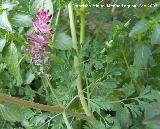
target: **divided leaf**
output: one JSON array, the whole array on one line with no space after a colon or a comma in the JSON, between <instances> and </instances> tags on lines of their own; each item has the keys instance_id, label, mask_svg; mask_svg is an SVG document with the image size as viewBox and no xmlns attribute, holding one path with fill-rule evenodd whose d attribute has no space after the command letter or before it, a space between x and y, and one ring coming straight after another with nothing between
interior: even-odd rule
<instances>
[{"instance_id":1,"label":"divided leaf","mask_svg":"<svg viewBox=\"0 0 160 129\"><path fill-rule=\"evenodd\" d=\"M28 119L33 115L35 114L32 112L33 111L27 108L22 107L24 106L19 106L10 104L6 104L2 105L1 103L0 108L0 116L4 117L2 118L8 121L15 122L20 122L26 119Z\"/></svg>"},{"instance_id":2,"label":"divided leaf","mask_svg":"<svg viewBox=\"0 0 160 129\"><path fill-rule=\"evenodd\" d=\"M131 126L132 121L131 120L131 116L129 111L127 107L124 107L122 111L117 112L116 117L117 115L117 118L122 128L126 129L129 128L130 124Z\"/></svg>"},{"instance_id":3,"label":"divided leaf","mask_svg":"<svg viewBox=\"0 0 160 129\"><path fill-rule=\"evenodd\" d=\"M124 93L126 98L131 96L135 91L135 87L134 87L133 83L129 83L131 84L124 84L122 88L122 90Z\"/></svg>"},{"instance_id":4,"label":"divided leaf","mask_svg":"<svg viewBox=\"0 0 160 129\"><path fill-rule=\"evenodd\" d=\"M156 102L154 102L150 104L146 107L145 114L145 120L142 122L150 129L159 129L160 125L159 120L160 122L160 103Z\"/></svg>"}]
</instances>

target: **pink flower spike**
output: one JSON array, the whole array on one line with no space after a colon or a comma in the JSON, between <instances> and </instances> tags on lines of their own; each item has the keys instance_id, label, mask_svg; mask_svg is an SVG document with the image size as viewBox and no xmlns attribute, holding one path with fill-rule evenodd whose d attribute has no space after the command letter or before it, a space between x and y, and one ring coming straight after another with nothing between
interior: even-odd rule
<instances>
[{"instance_id":1,"label":"pink flower spike","mask_svg":"<svg viewBox=\"0 0 160 129\"><path fill-rule=\"evenodd\" d=\"M28 36L28 39L33 42L33 45L29 46L29 49L32 54L34 54L35 57L31 60L36 64L40 64L39 65L43 64L47 64L48 60L48 55L52 53L45 50L45 49L47 45L51 43L51 34L55 33L54 32L54 30L50 28L49 28L48 24L51 22L52 16L53 15L49 15L49 10L45 11L46 10L42 10L38 12L37 11L36 17L37 15L37 19L35 21L33 18L32 22L36 35L32 35Z\"/></svg>"}]
</instances>

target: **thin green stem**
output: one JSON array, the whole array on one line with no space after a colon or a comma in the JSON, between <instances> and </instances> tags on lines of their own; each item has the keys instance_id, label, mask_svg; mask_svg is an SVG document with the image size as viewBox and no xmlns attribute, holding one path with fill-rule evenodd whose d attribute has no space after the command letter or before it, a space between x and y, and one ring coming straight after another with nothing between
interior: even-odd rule
<instances>
[{"instance_id":1,"label":"thin green stem","mask_svg":"<svg viewBox=\"0 0 160 129\"><path fill-rule=\"evenodd\" d=\"M56 27L57 27L60 15L61 11L61 8L60 8L57 15L55 25L55 30L56 32ZM53 34L52 36L52 40L53 42L55 38L55 34Z\"/></svg>"},{"instance_id":2,"label":"thin green stem","mask_svg":"<svg viewBox=\"0 0 160 129\"><path fill-rule=\"evenodd\" d=\"M63 117L63 118L67 127L67 129L73 129L70 124L67 118L67 116L65 112L62 113Z\"/></svg>"},{"instance_id":3,"label":"thin green stem","mask_svg":"<svg viewBox=\"0 0 160 129\"><path fill-rule=\"evenodd\" d=\"M88 83L87 74L85 72L84 74L86 82L87 95L88 105L89 109L90 107L90 88ZM84 90L84 89L83 88L83 90Z\"/></svg>"},{"instance_id":4,"label":"thin green stem","mask_svg":"<svg viewBox=\"0 0 160 129\"><path fill-rule=\"evenodd\" d=\"M129 70L129 65L127 61L127 59L124 52L123 48L121 48L122 54L126 65Z\"/></svg>"},{"instance_id":5,"label":"thin green stem","mask_svg":"<svg viewBox=\"0 0 160 129\"><path fill-rule=\"evenodd\" d=\"M55 98L60 107L64 108L64 107L59 100L54 90L52 85L46 76L45 74L44 77L44 78L51 91ZM67 116L65 112L65 111L63 113L62 112L63 118L67 127L67 129L72 129L72 128L67 118Z\"/></svg>"},{"instance_id":6,"label":"thin green stem","mask_svg":"<svg viewBox=\"0 0 160 129\"><path fill-rule=\"evenodd\" d=\"M46 95L49 95L47 88L45 85L45 82L42 78L41 81L42 79L42 84L46 92Z\"/></svg>"}]
</instances>

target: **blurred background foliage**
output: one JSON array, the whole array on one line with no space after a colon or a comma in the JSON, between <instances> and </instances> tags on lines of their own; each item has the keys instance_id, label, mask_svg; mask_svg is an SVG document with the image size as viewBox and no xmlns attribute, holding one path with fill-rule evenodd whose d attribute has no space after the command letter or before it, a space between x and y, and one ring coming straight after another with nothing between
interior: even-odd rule
<instances>
[{"instance_id":1,"label":"blurred background foliage","mask_svg":"<svg viewBox=\"0 0 160 129\"><path fill-rule=\"evenodd\" d=\"M83 74L83 83L85 96L90 108L97 120L97 123L91 124L85 115L78 98L76 89L77 77L73 64L73 59L75 52L72 48L72 40L70 32L69 20L67 4L70 2L69 0L0 0L0 92L27 100L50 105L57 105L57 103L53 98L52 94L45 89L43 80L39 76L39 69L32 63L31 59L32 55L26 50L30 43L26 36L33 33L32 20L38 10L45 9L49 9L53 17L51 27L57 30L51 44L48 48L52 53L50 57L52 64L47 70L48 74L60 100L72 114L69 114L69 119L74 129L160 129L160 91L160 13L159 0L83 0L85 4L115 4L122 4L137 5L137 7L124 8L106 7L102 8L90 7L84 9L78 8L74 6L74 12L76 28L78 38L80 35L80 19L81 15L85 15L86 19L85 23L86 29L85 36L85 40L79 47L80 57L82 61L80 67ZM67 129L60 114L44 112L39 110L34 110L19 106L0 101L0 128L5 129ZM140 5L157 4L157 7L140 7ZM72 2L74 5L82 3L78 0L73 0ZM60 12L59 20L57 21L58 12Z\"/></svg>"}]
</instances>

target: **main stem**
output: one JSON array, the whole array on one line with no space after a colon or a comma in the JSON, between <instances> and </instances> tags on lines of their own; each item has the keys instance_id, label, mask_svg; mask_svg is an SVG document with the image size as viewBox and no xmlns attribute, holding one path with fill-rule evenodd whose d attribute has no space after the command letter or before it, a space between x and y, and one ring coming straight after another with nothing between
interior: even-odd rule
<instances>
[{"instance_id":1,"label":"main stem","mask_svg":"<svg viewBox=\"0 0 160 129\"><path fill-rule=\"evenodd\" d=\"M74 56L74 65L76 72L78 75L78 79L77 86L78 94L80 98L81 103L85 113L87 116L94 120L95 119L93 115L88 106L83 93L82 82L82 77L79 67L80 58L79 60L78 56ZM78 55L79 55L78 50L76 31L75 26L73 12L72 4L71 1L68 5L69 12L70 24L72 38L73 48L76 50L77 54Z\"/></svg>"},{"instance_id":2,"label":"main stem","mask_svg":"<svg viewBox=\"0 0 160 129\"><path fill-rule=\"evenodd\" d=\"M64 108L64 107L59 100L55 92L54 91L53 87L50 82L46 76L45 74L44 77L44 78L51 91L55 98L60 107ZM62 113L64 121L67 127L67 129L73 129L69 122L67 118L67 116L65 112L65 109L63 113Z\"/></svg>"}]
</instances>

